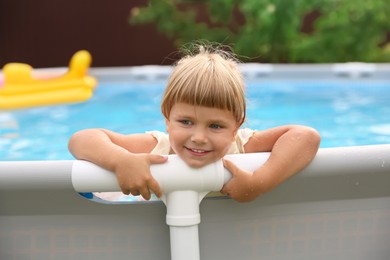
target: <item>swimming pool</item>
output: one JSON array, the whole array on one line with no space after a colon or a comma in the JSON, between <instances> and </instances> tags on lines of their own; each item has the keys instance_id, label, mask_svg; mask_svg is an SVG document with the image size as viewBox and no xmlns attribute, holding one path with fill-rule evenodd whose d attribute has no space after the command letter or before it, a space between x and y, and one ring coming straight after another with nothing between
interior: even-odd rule
<instances>
[{"instance_id":1,"label":"swimming pool","mask_svg":"<svg viewBox=\"0 0 390 260\"><path fill-rule=\"evenodd\" d=\"M321 81L316 78L307 79L303 78L270 77L262 76L246 78L248 103L247 120L243 126L255 129L263 129L285 124L302 124L314 127L319 131L322 137L321 147L332 147L379 144L390 143L390 80L385 78L380 79L364 78L338 78L333 75L322 75ZM10 112L0 111L0 160L49 160L72 159L66 145L69 137L79 129L102 127L123 133L137 133L152 130L164 131L165 127L163 118L160 112L160 101L167 77L153 78L131 77L131 71L128 79L121 81L108 81L103 79L98 86L92 99L84 103L18 110Z\"/></svg>"},{"instance_id":2,"label":"swimming pool","mask_svg":"<svg viewBox=\"0 0 390 260\"><path fill-rule=\"evenodd\" d=\"M351 70L349 65L339 71L334 65L284 66L255 65L244 69L249 88L249 117L247 126L259 129L287 123L303 123L318 128L323 137L322 147L312 164L301 173L253 202L242 204L228 199L220 200L206 199L201 204L202 221L199 226L200 259L324 260L329 259L387 260L390 253L388 243L390 234L390 145L354 146L388 142L388 84L390 77L390 65L375 65L375 70L364 65ZM89 201L78 195L71 180L74 161L67 152L66 143L73 131L88 127L104 127L125 133L164 128L158 109L162 85L155 83L165 81L169 68L164 67L150 68L132 68L96 69L91 71L101 81L95 97L87 103L1 113L0 212L0 259L102 259L170 259L170 232L165 222L166 208L162 203L108 205ZM147 117L130 106L143 87L148 91L139 98L147 98L151 103L141 102L140 111L150 111ZM260 91L260 99L252 98L251 91ZM105 99L114 99L115 103L106 103ZM49 161L26 162L23 160L45 160ZM136 120L131 125L125 118ZM126 98L128 90L135 92ZM137 86L132 91L130 85ZM264 87L254 89L255 85Z\"/></svg>"}]
</instances>

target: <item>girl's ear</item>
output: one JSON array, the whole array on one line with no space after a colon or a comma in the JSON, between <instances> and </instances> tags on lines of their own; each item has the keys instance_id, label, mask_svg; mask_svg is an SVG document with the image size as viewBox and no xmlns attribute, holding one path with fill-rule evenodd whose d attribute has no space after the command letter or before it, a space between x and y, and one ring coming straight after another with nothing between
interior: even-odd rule
<instances>
[{"instance_id":1,"label":"girl's ear","mask_svg":"<svg viewBox=\"0 0 390 260\"><path fill-rule=\"evenodd\" d=\"M234 140L240 127L240 126L238 123L233 133L233 140Z\"/></svg>"}]
</instances>

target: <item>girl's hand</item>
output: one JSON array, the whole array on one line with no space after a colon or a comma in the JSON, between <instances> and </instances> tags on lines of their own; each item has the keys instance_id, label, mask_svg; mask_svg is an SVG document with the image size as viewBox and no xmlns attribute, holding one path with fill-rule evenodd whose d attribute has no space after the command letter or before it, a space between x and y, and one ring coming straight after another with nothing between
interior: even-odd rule
<instances>
[{"instance_id":1,"label":"girl's hand","mask_svg":"<svg viewBox=\"0 0 390 260\"><path fill-rule=\"evenodd\" d=\"M232 162L228 160L223 159L223 163L225 168L231 172L233 178L229 182L225 184L221 190L221 193L229 196L235 200L239 202L247 202L251 201L255 199L262 194L262 184L259 180L254 177L253 173L243 170L238 167Z\"/></svg>"},{"instance_id":2,"label":"girl's hand","mask_svg":"<svg viewBox=\"0 0 390 260\"><path fill-rule=\"evenodd\" d=\"M121 158L121 159L116 162L115 173L116 173L118 182L121 189L124 194L131 194L135 196L140 195L145 199L149 200L151 196L151 190L159 198L162 194L162 193L158 183L152 176L150 170L150 166L153 164L159 164L167 162L168 157L158 155L144 154L131 154Z\"/></svg>"}]
</instances>

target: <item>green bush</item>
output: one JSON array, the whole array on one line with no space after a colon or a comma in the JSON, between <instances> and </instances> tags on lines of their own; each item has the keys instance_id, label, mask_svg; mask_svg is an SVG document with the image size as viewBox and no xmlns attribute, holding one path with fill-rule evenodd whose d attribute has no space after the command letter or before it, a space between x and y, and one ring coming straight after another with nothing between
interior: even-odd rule
<instances>
[{"instance_id":1,"label":"green bush","mask_svg":"<svg viewBox=\"0 0 390 260\"><path fill-rule=\"evenodd\" d=\"M365 62L390 62L390 46L387 38L390 31L390 6L387 0L218 0L206 1L150 0L148 7L133 8L130 18L130 24L137 24L154 23L160 32L171 38L178 47L186 43L199 39L218 42L231 46L236 53L242 57L247 57L246 61L257 61L277 63L291 62L296 63L312 63L360 61Z\"/></svg>"}]
</instances>

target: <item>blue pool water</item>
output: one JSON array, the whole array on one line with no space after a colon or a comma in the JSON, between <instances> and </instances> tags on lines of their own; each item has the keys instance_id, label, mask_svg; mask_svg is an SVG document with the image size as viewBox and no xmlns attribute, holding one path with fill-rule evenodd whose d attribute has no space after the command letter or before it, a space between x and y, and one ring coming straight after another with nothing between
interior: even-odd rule
<instances>
[{"instance_id":1,"label":"blue pool water","mask_svg":"<svg viewBox=\"0 0 390 260\"><path fill-rule=\"evenodd\" d=\"M248 107L248 118L244 126L256 129L262 129L285 124L304 124L316 128L322 136L322 147L348 146L390 143L390 81L324 81L316 82L302 81L270 80L249 83L247 87ZM0 111L0 160L49 160L72 159L67 149L67 143L69 138L75 131L86 128L106 128L124 133L136 133L151 130L164 130L164 121L159 109L161 95L164 88L165 81L151 82L140 82L134 81L125 83L102 83L98 87L93 98L87 102L79 104L54 106L12 111Z\"/></svg>"}]
</instances>

